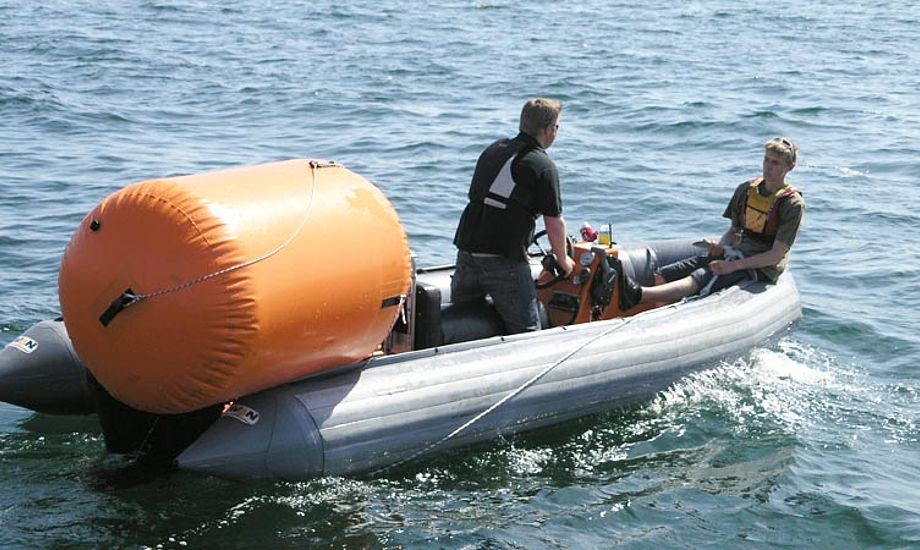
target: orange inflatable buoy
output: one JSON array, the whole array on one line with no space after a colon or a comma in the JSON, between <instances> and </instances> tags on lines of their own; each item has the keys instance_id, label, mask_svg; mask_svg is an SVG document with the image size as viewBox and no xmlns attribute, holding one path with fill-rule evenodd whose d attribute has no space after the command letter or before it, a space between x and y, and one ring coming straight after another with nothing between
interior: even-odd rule
<instances>
[{"instance_id":1,"label":"orange inflatable buoy","mask_svg":"<svg viewBox=\"0 0 920 550\"><path fill-rule=\"evenodd\" d=\"M406 235L390 202L369 181L340 166L319 161L294 160L203 174L140 182L108 196L84 219L65 250L58 288L65 325L81 360L113 397L139 410L154 413L183 413L252 393L323 370L360 361L370 355L391 330L411 281L411 259Z\"/></svg>"}]
</instances>

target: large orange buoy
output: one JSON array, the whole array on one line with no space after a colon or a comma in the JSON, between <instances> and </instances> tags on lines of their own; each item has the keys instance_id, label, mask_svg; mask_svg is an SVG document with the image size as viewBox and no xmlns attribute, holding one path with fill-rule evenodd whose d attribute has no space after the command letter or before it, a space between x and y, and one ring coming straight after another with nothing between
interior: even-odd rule
<instances>
[{"instance_id":1,"label":"large orange buoy","mask_svg":"<svg viewBox=\"0 0 920 550\"><path fill-rule=\"evenodd\" d=\"M103 386L118 400L150 413L183 413L251 393L324 370L360 361L372 353L391 330L411 281L411 262L406 235L391 204L371 183L341 166L317 161L295 160L209 173L141 182L110 195L83 220L66 249L60 270L59 293L65 324L79 357Z\"/></svg>"}]
</instances>

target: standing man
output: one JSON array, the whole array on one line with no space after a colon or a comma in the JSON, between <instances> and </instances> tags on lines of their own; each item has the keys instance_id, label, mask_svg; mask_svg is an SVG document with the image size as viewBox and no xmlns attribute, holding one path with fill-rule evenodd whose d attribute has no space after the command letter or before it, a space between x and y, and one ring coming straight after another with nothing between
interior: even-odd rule
<instances>
[{"instance_id":1,"label":"standing man","mask_svg":"<svg viewBox=\"0 0 920 550\"><path fill-rule=\"evenodd\" d=\"M451 281L451 300L457 302L481 299L488 293L504 322L507 334L540 330L539 311L533 277L526 252L534 233L536 218L542 215L551 246L559 264L567 276L574 270L574 263L565 251L566 227L563 219L557 167L545 152L556 139L562 106L560 101L542 98L528 100L521 112L518 135L512 139L500 139L488 147L479 157L468 194L469 202L462 214L454 239L458 250L456 270Z\"/></svg>"},{"instance_id":2,"label":"standing man","mask_svg":"<svg viewBox=\"0 0 920 550\"><path fill-rule=\"evenodd\" d=\"M796 167L798 150L792 139L777 137L766 143L761 176L740 184L722 216L731 220L730 227L718 242L705 241L709 254L690 258L662 267L656 275L657 286L640 287L618 267L620 286L620 310L626 310L641 302L658 301L670 303L701 291L714 292L747 279L775 282L787 266L790 249L798 233L806 208L801 191L789 184L784 177ZM727 252L726 248L735 250L737 258L733 259Z\"/></svg>"}]
</instances>

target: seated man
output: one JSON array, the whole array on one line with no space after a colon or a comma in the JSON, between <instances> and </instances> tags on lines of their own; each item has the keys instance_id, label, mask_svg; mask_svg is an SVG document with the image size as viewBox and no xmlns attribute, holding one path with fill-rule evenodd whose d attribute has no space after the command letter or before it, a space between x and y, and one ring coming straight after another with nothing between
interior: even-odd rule
<instances>
[{"instance_id":1,"label":"seated man","mask_svg":"<svg viewBox=\"0 0 920 550\"><path fill-rule=\"evenodd\" d=\"M731 220L731 226L718 242L704 240L709 254L694 257L662 267L656 275L656 286L640 287L617 265L621 287L619 309L626 310L639 303L654 301L671 303L701 291L714 292L747 279L775 282L786 267L790 249L796 237L806 209L805 202L800 191L785 181L785 175L796 167L797 146L790 139L779 137L766 143L762 177L747 181L738 186L723 215Z\"/></svg>"}]
</instances>

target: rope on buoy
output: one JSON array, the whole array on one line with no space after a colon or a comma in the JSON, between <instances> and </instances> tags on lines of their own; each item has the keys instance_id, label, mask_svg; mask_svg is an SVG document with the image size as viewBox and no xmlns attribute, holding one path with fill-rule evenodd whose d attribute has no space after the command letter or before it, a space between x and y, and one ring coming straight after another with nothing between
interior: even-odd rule
<instances>
[{"instance_id":1,"label":"rope on buoy","mask_svg":"<svg viewBox=\"0 0 920 550\"><path fill-rule=\"evenodd\" d=\"M140 302L182 290L228 273L248 267L269 259L287 247L300 233L303 229L309 216L314 200L317 177L317 168L334 167L339 165L332 161L309 160L308 163L311 169L312 181L307 206L299 225L286 240L271 251L257 258L211 273L172 287L148 293L135 293L131 288L127 289L111 303L99 318L100 323L104 326L108 326L115 316L123 310Z\"/></svg>"}]
</instances>

